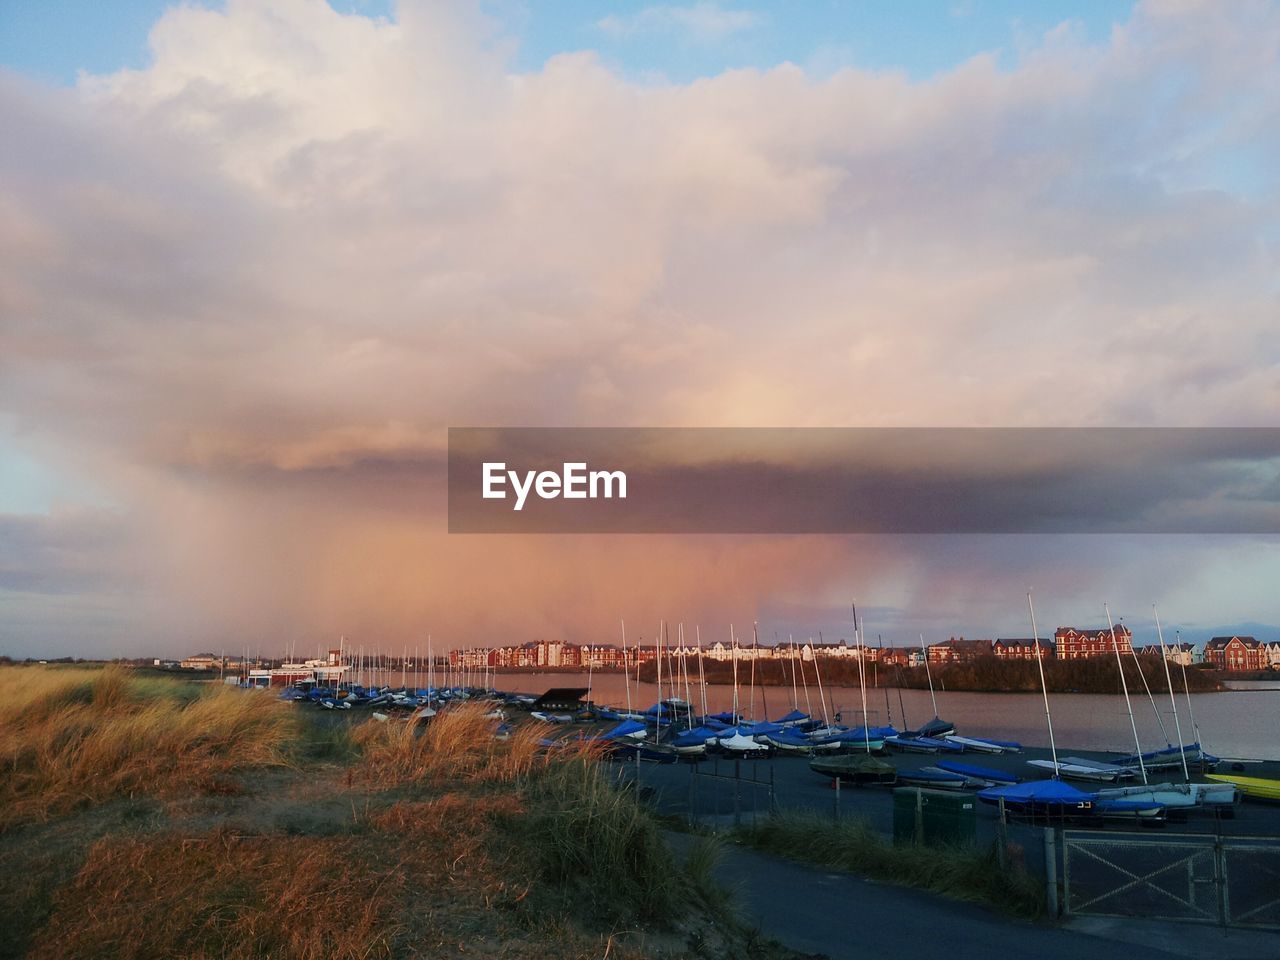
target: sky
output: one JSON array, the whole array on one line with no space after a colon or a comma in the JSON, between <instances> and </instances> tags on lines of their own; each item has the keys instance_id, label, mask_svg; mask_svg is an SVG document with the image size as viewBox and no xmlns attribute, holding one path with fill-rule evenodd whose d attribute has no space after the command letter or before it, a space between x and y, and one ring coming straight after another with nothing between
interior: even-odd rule
<instances>
[{"instance_id":1,"label":"sky","mask_svg":"<svg viewBox=\"0 0 1280 960\"><path fill-rule=\"evenodd\" d=\"M171 655L222 646L281 650L345 635L368 645L613 639L618 623L697 622L710 632L760 620L762 633L848 635L851 598L885 640L1027 634L1025 591L1033 585L1047 625L1098 626L1106 600L1144 637L1152 608L1196 640L1225 629L1280 636L1276 540L1267 536L469 536L447 533L443 468L447 426L1268 426L1280 408L1280 191L1280 7L1269 3L665 3L247 2L201 5L6 0L0 13L0 495L0 654Z\"/></svg>"}]
</instances>

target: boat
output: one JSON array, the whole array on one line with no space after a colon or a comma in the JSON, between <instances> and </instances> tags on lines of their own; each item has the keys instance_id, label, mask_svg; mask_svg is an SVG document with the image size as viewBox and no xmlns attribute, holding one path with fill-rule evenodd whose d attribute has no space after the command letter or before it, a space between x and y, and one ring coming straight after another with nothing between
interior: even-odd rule
<instances>
[{"instance_id":1,"label":"boat","mask_svg":"<svg viewBox=\"0 0 1280 960\"><path fill-rule=\"evenodd\" d=\"M954 733L956 727L953 723L941 719L936 716L916 730L911 732L914 736L938 739Z\"/></svg>"},{"instance_id":2,"label":"boat","mask_svg":"<svg viewBox=\"0 0 1280 960\"><path fill-rule=\"evenodd\" d=\"M1206 774L1207 779L1222 783L1228 783L1234 785L1243 795L1245 799L1280 802L1280 779L1253 777L1233 774Z\"/></svg>"},{"instance_id":3,"label":"boat","mask_svg":"<svg viewBox=\"0 0 1280 960\"><path fill-rule=\"evenodd\" d=\"M568 724L574 722L574 717L569 714L559 714L540 711L531 711L530 716L538 720L549 723L558 724Z\"/></svg>"},{"instance_id":4,"label":"boat","mask_svg":"<svg viewBox=\"0 0 1280 960\"><path fill-rule=\"evenodd\" d=\"M809 715L796 709L794 709L778 719L777 723L785 727L797 727L801 729L807 729L813 726L815 722Z\"/></svg>"},{"instance_id":5,"label":"boat","mask_svg":"<svg viewBox=\"0 0 1280 960\"><path fill-rule=\"evenodd\" d=\"M979 778L995 785L1010 785L1022 782L1022 778L1015 774L986 767L968 764L950 760L941 760L937 762L936 767L950 773Z\"/></svg>"},{"instance_id":6,"label":"boat","mask_svg":"<svg viewBox=\"0 0 1280 960\"><path fill-rule=\"evenodd\" d=\"M984 738L961 736L952 733L944 735L943 739L962 747L967 751L996 754L1021 752L1021 744L1011 741L1002 741Z\"/></svg>"},{"instance_id":7,"label":"boat","mask_svg":"<svg viewBox=\"0 0 1280 960\"><path fill-rule=\"evenodd\" d=\"M898 772L898 784L910 786L917 786L935 789L963 790L970 789L975 790L991 786L990 782L982 779L950 772L934 767L926 767L913 770L902 770Z\"/></svg>"},{"instance_id":8,"label":"boat","mask_svg":"<svg viewBox=\"0 0 1280 960\"><path fill-rule=\"evenodd\" d=\"M1083 817L1092 816L1095 802L1095 796L1060 780L1048 779L988 788L976 794L982 802L999 806L1002 802L1005 809L1020 815L1055 817Z\"/></svg>"},{"instance_id":9,"label":"boat","mask_svg":"<svg viewBox=\"0 0 1280 960\"><path fill-rule=\"evenodd\" d=\"M920 753L936 753L943 752L956 753L963 752L963 746L944 740L907 734L900 734L896 736L884 738L884 745L903 752Z\"/></svg>"},{"instance_id":10,"label":"boat","mask_svg":"<svg viewBox=\"0 0 1280 960\"><path fill-rule=\"evenodd\" d=\"M1146 785L1134 785L1100 789L1096 795L1103 800L1126 800L1146 802L1177 810L1231 807L1239 800L1239 793L1235 784L1223 783L1206 784L1200 783L1154 783Z\"/></svg>"},{"instance_id":11,"label":"boat","mask_svg":"<svg viewBox=\"0 0 1280 960\"><path fill-rule=\"evenodd\" d=\"M897 736L897 731L890 728L868 728L860 727L849 730L832 730L816 731L808 735L809 739L815 750L821 752L837 752L843 750L870 752L880 752L884 750L886 736Z\"/></svg>"},{"instance_id":12,"label":"boat","mask_svg":"<svg viewBox=\"0 0 1280 960\"><path fill-rule=\"evenodd\" d=\"M1058 761L1050 760L1027 760L1027 764L1037 768L1053 771L1056 776L1068 779L1101 783L1116 782L1126 779L1132 779L1133 773L1131 769L1082 758L1066 757Z\"/></svg>"},{"instance_id":13,"label":"boat","mask_svg":"<svg viewBox=\"0 0 1280 960\"><path fill-rule=\"evenodd\" d=\"M847 754L828 757L816 757L809 761L810 769L819 774L835 779L857 783L892 784L896 782L897 772L893 765L881 759L864 754Z\"/></svg>"},{"instance_id":14,"label":"boat","mask_svg":"<svg viewBox=\"0 0 1280 960\"><path fill-rule=\"evenodd\" d=\"M739 728L732 728L728 731L721 732L715 740L722 751L733 754L746 755L750 754L759 755L766 754L770 748L766 745L758 742L751 736L745 733Z\"/></svg>"},{"instance_id":15,"label":"boat","mask_svg":"<svg viewBox=\"0 0 1280 960\"><path fill-rule=\"evenodd\" d=\"M1198 742L1180 747L1174 745L1161 749L1141 754L1141 761L1148 770L1162 770L1173 769L1183 765L1184 759L1187 766L1198 764L1213 766L1218 762L1218 758L1203 753ZM1139 755L1134 755L1121 759L1118 763L1128 766L1136 766L1139 762Z\"/></svg>"},{"instance_id":16,"label":"boat","mask_svg":"<svg viewBox=\"0 0 1280 960\"><path fill-rule=\"evenodd\" d=\"M787 729L755 736L758 743L762 743L781 753L799 755L807 755L814 752L815 746L813 742L799 730Z\"/></svg>"}]
</instances>

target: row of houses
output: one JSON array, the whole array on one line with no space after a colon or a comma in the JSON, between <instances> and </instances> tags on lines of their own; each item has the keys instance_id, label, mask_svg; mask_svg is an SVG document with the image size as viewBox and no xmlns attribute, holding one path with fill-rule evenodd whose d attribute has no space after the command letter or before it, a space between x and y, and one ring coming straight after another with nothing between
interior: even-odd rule
<instances>
[{"instance_id":1,"label":"row of houses","mask_svg":"<svg viewBox=\"0 0 1280 960\"><path fill-rule=\"evenodd\" d=\"M1052 640L1025 638L976 639L954 638L924 647L859 647L846 641L738 645L718 641L703 648L689 644L666 646L663 653L674 658L704 656L715 662L798 659L810 663L817 659L855 659L863 656L869 662L909 667L936 664L967 662L991 656L999 660L1033 660L1037 657L1064 660L1131 654L1159 658L1162 648L1154 644L1133 648L1131 631L1121 625L1115 629L1080 630L1072 627L1059 627ZM450 668L616 669L654 660L656 647L641 644L624 649L616 644L578 644L562 641L539 640L516 645L455 650L446 655ZM1280 668L1280 641L1267 643L1250 636L1213 637L1205 646L1203 660L1219 670L1240 672ZM234 670L267 665L237 657L223 657L205 653L180 660L181 668L197 670ZM1171 662L1189 666L1195 662L1195 647L1188 642L1165 645ZM306 661L307 668L340 666L341 652L333 649L326 660ZM400 667L398 657L387 662Z\"/></svg>"},{"instance_id":2,"label":"row of houses","mask_svg":"<svg viewBox=\"0 0 1280 960\"><path fill-rule=\"evenodd\" d=\"M1058 627L1052 640L1027 638L972 639L954 638L924 647L859 647L844 641L821 643L735 644L718 641L703 648L687 644L664 647L664 654L675 658L703 656L713 661L799 659L811 663L815 658L854 659L865 655L866 661L901 666L923 666L926 656L930 664L965 662L987 657L1003 660L1033 660L1037 657L1070 660L1116 655L1160 658L1163 652L1157 643L1133 648L1131 631L1126 627L1093 629ZM454 651L449 658L453 667L545 668L619 668L653 660L657 653L653 645L622 648L613 644L581 645L559 641L533 641L519 645ZM1204 660L1221 671L1246 671L1280 667L1280 641L1266 644L1251 637L1215 637L1205 646ZM1197 661L1192 643L1169 643L1164 648L1172 663L1189 666Z\"/></svg>"}]
</instances>

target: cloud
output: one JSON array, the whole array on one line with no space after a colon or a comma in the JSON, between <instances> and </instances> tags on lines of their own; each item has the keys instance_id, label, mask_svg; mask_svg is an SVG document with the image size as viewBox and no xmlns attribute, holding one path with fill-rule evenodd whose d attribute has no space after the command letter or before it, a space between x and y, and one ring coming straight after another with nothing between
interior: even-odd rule
<instances>
[{"instance_id":1,"label":"cloud","mask_svg":"<svg viewBox=\"0 0 1280 960\"><path fill-rule=\"evenodd\" d=\"M985 56L919 84L900 74L844 69L816 78L789 64L656 87L625 80L588 52L555 57L537 72L514 75L491 25L453 4L404 3L394 23L338 14L322 1L232 2L223 10L172 8L152 31L153 64L58 91L0 75L0 117L9 147L0 158L0 408L62 468L93 479L128 520L115 534L132 584L159 602L131 622L134 637L362 632L396 641L439 625L459 642L527 636L534 631L609 632L616 613L729 617L749 606L839 607L856 581L905 610L966 612L966 595L1019 592L1030 565L1072 597L1097 593L1136 552L1069 562L982 541L952 571L919 554L921 542L876 540L462 539L445 535L442 455L447 425L1269 425L1280 400L1274 167L1240 191L1221 152L1276 141L1280 13L1270 5L1144 5L1101 46L1057 36L1003 71ZM1177 591L1200 612L1226 594L1193 594L1198 574L1151 547L1139 589ZM3 534L33 571L13 591L75 573L8 526ZM95 635L93 619L63 618L51 633L30 618L23 641Z\"/></svg>"},{"instance_id":2,"label":"cloud","mask_svg":"<svg viewBox=\"0 0 1280 960\"><path fill-rule=\"evenodd\" d=\"M762 21L761 16L753 11L726 8L715 2L699 2L688 6L660 5L646 7L631 15L609 15L598 21L596 26L604 33L614 37L628 37L636 35L672 33L688 37L700 42L714 42L734 34L756 28Z\"/></svg>"}]
</instances>

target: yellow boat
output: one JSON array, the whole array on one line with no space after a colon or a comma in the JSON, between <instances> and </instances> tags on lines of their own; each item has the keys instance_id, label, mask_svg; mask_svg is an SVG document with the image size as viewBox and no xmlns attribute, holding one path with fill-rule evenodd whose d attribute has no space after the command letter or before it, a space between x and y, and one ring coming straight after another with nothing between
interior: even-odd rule
<instances>
[{"instance_id":1,"label":"yellow boat","mask_svg":"<svg viewBox=\"0 0 1280 960\"><path fill-rule=\"evenodd\" d=\"M1230 774L1207 774L1206 778L1215 781L1234 784L1246 798L1267 800L1280 802L1280 780L1245 776Z\"/></svg>"}]
</instances>

